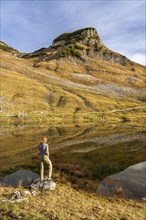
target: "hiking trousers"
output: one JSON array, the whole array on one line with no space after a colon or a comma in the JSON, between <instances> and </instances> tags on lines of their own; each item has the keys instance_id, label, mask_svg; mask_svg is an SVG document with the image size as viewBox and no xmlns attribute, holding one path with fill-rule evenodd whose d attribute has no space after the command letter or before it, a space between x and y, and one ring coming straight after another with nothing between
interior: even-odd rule
<instances>
[{"instance_id":1,"label":"hiking trousers","mask_svg":"<svg viewBox=\"0 0 146 220\"><path fill-rule=\"evenodd\" d=\"M52 163L48 156L46 155L42 156L40 156L40 180L42 181L44 178L44 164L45 162L48 166L48 178L51 178L52 174Z\"/></svg>"}]
</instances>

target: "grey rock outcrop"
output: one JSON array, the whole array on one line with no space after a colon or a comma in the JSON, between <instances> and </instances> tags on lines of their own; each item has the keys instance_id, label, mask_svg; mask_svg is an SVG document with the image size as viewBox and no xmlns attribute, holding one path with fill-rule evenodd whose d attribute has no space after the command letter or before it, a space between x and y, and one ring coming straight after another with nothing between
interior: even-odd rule
<instances>
[{"instance_id":1,"label":"grey rock outcrop","mask_svg":"<svg viewBox=\"0 0 146 220\"><path fill-rule=\"evenodd\" d=\"M76 56L79 52L80 54L79 58L84 58L84 56L86 56L92 58L99 58L103 60L115 63L117 63L124 66L131 62L130 60L125 57L125 56L115 52L107 48L103 43L95 28L91 27L86 27L88 28L80 29L71 33L66 33L62 34L55 39L54 39L51 47L59 51L56 53L60 54L59 50L60 52L61 50L61 57L72 56ZM75 45L78 43L84 47Z\"/></svg>"},{"instance_id":2,"label":"grey rock outcrop","mask_svg":"<svg viewBox=\"0 0 146 220\"><path fill-rule=\"evenodd\" d=\"M35 180L30 184L29 188L31 192L45 189L54 190L56 188L56 184L52 179L48 179L46 176L42 182L41 183L39 178Z\"/></svg>"}]
</instances>

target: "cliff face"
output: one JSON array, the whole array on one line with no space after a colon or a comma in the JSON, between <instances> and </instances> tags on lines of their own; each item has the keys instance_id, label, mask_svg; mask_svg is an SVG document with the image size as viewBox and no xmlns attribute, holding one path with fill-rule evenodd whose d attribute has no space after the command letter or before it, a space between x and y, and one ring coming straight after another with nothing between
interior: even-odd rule
<instances>
[{"instance_id":1,"label":"cliff face","mask_svg":"<svg viewBox=\"0 0 146 220\"><path fill-rule=\"evenodd\" d=\"M84 28L86 29L81 29L71 33L66 33L62 34L55 39L53 41L53 45L57 43L60 43L62 40L65 44L68 41L75 39L76 41L80 41L87 37L88 38L96 38L97 40L97 37L99 41L100 39L95 28Z\"/></svg>"},{"instance_id":2,"label":"cliff face","mask_svg":"<svg viewBox=\"0 0 146 220\"><path fill-rule=\"evenodd\" d=\"M46 61L55 59L72 57L77 58L85 62L88 57L91 58L98 58L107 61L115 63L117 63L124 66L128 64L130 64L130 60L128 59L124 56L111 50L110 50L104 45L95 28L90 27L88 28L81 29L71 33L66 33L62 34L55 39L53 41L52 45L48 48L42 48L42 49L30 54L26 54L23 58L37 57L41 58L40 61Z\"/></svg>"}]
</instances>

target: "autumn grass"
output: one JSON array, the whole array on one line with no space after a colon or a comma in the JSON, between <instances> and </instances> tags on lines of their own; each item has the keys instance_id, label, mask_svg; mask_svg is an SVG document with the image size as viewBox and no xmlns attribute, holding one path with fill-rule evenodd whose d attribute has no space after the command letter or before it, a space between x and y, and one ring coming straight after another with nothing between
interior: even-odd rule
<instances>
[{"instance_id":1,"label":"autumn grass","mask_svg":"<svg viewBox=\"0 0 146 220\"><path fill-rule=\"evenodd\" d=\"M105 112L117 109L121 109L143 105L144 105L141 101L135 100L131 101L114 97L109 94L106 96L97 92L86 90L82 90L79 88L74 88L60 84L54 79L48 77L48 74L55 77L58 79L71 81L72 74L76 73L87 74L96 77L104 82L116 83L120 85L126 85L126 79L127 76L137 77L137 80L132 83L127 85L135 89L144 87L144 67L135 63L135 72L131 71L130 67L124 67L120 65L111 63L105 61L94 59L88 59L85 64L81 62L75 63L68 60L53 60L46 62L40 62L38 67L33 67L35 59L31 59L27 60L15 57L2 51L1 56L2 63L1 68L1 94L2 98L1 105L2 112L1 113L3 117L2 121L7 120L5 116L9 114L15 115L20 112L33 117L33 121L42 121L42 117L38 114L50 115L49 120L53 119L58 121L64 115L74 115L74 113L88 113L105 111ZM86 86L91 86L87 79ZM81 83L78 79L76 83ZM24 119L28 121L32 119Z\"/></svg>"},{"instance_id":2,"label":"autumn grass","mask_svg":"<svg viewBox=\"0 0 146 220\"><path fill-rule=\"evenodd\" d=\"M145 205L142 203L130 200L126 200L121 198L116 197L108 198L83 191L84 190L77 190L73 189L69 183L57 183L57 188L53 191L44 191L35 196L31 196L28 200L20 203L0 203L1 217L2 220L17 219L21 218L25 220L33 219L36 220L46 220L50 219L57 220L68 220L66 219L75 220L87 219L90 220L103 220L101 219L110 220L118 219L135 220L144 220L145 216ZM10 188L0 187L1 191L1 199L8 199L11 193L17 189Z\"/></svg>"}]
</instances>

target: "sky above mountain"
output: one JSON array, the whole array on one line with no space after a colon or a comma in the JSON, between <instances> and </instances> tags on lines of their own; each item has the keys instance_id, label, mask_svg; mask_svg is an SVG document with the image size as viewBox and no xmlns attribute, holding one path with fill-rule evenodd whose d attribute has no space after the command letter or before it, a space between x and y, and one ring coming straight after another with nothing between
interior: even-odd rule
<instances>
[{"instance_id":1,"label":"sky above mountain","mask_svg":"<svg viewBox=\"0 0 146 220\"><path fill-rule=\"evenodd\" d=\"M103 42L108 48L125 55L132 60L145 65L145 40L146 36L145 29L145 18L146 14L145 9L146 0L68 0L56 0L52 1L48 0L1 0L1 40L13 47L23 52L31 52L40 48L50 46L54 38L65 32L71 32L81 28L90 27L95 27Z\"/></svg>"}]
</instances>

